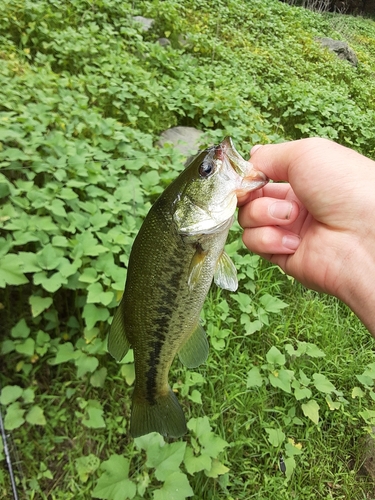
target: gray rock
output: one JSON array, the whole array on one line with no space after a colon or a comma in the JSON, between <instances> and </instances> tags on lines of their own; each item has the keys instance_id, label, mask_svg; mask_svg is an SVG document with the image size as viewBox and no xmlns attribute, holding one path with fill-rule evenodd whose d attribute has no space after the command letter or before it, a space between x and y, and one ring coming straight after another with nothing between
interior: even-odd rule
<instances>
[{"instance_id":1,"label":"gray rock","mask_svg":"<svg viewBox=\"0 0 375 500\"><path fill-rule=\"evenodd\" d=\"M170 143L177 149L185 156L188 157L191 155L196 153L202 145L202 137L204 133L201 131L192 127L177 126L167 130L162 133L159 140L157 144L161 147L166 143Z\"/></svg>"},{"instance_id":2,"label":"gray rock","mask_svg":"<svg viewBox=\"0 0 375 500\"><path fill-rule=\"evenodd\" d=\"M170 40L167 38L160 38L159 37L158 42L162 47L170 46L171 44Z\"/></svg>"},{"instance_id":3,"label":"gray rock","mask_svg":"<svg viewBox=\"0 0 375 500\"><path fill-rule=\"evenodd\" d=\"M134 16L133 19L135 21L141 24L142 24L142 29L143 31L147 31L151 28L153 23L154 23L154 19L150 18L146 18L142 16Z\"/></svg>"},{"instance_id":4,"label":"gray rock","mask_svg":"<svg viewBox=\"0 0 375 500\"><path fill-rule=\"evenodd\" d=\"M340 59L347 60L351 64L356 67L358 64L358 60L356 55L354 51L350 48L346 42L336 40L326 37L316 38L315 40L321 43L322 46L327 48L331 51L335 53Z\"/></svg>"}]
</instances>

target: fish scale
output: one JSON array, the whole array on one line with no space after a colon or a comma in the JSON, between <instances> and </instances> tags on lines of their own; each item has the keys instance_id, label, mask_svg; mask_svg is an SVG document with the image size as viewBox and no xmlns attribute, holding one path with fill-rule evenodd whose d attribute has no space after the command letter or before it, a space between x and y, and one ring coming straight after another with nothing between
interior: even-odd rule
<instances>
[{"instance_id":1,"label":"fish scale","mask_svg":"<svg viewBox=\"0 0 375 500\"><path fill-rule=\"evenodd\" d=\"M135 437L154 431L166 436L179 437L186 432L186 424L182 409L168 382L168 376L171 365L177 353L186 367L193 368L204 362L208 354L208 341L199 320L204 301L213 280L222 287L233 290L237 287L236 271L228 256L224 252L224 246L236 207L236 191L257 189L268 181L263 174L257 171L236 152L231 141L228 137L221 144L199 153L179 176L165 190L151 208L134 241L129 261L124 295L112 322L108 343L108 350L117 360L121 360L131 346L134 350L135 377L130 428L131 435Z\"/></svg>"}]
</instances>

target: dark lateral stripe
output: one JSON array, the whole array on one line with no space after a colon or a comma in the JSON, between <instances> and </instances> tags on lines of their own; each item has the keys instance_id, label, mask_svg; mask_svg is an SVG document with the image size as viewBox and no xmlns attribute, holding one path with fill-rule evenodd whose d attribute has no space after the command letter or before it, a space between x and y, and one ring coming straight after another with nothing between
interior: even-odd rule
<instances>
[{"instance_id":1,"label":"dark lateral stripe","mask_svg":"<svg viewBox=\"0 0 375 500\"><path fill-rule=\"evenodd\" d=\"M170 322L177 298L177 291L181 276L181 270L177 265L174 272L169 277L169 282L160 286L156 293L160 297L158 301L159 305L155 307L157 314L157 318L154 322L154 326L151 339L148 344L148 360L147 364L149 368L146 374L146 399L150 405L156 404L156 387L162 349L166 341ZM172 265L178 263L174 262Z\"/></svg>"}]
</instances>

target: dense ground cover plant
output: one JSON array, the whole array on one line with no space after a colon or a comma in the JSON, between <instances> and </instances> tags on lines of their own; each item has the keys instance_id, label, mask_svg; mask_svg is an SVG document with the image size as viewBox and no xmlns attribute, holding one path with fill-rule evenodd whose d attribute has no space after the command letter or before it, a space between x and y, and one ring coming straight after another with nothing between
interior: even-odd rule
<instances>
[{"instance_id":1,"label":"dense ground cover plant","mask_svg":"<svg viewBox=\"0 0 375 500\"><path fill-rule=\"evenodd\" d=\"M230 133L244 152L254 143L320 134L373 156L374 88L373 72L374 30L370 20L321 16L271 0L249 2L184 0L129 2L110 0L62 2L3 0L0 29L0 219L1 406L15 464L18 488L26 498L220 498L324 498L360 498L367 487L356 475L361 458L356 449L365 426L373 426L373 391L372 340L353 315L335 300L317 297L243 249L237 224L231 232L228 250L239 271L240 289L233 295L213 288L207 300L203 316L212 349L207 364L192 372L175 363L173 371L174 386L189 418L189 433L184 440L168 443L155 434L132 441L126 434L134 372L131 354L118 366L106 353L106 337L115 306L121 296L131 244L152 202L182 167L183 158L170 147L158 148L154 144L161 130L176 125L193 125L205 131L208 143ZM320 48L314 36L345 34L359 54L360 64L356 69ZM4 453L0 443L0 498L11 494ZM155 18L153 28L146 33L131 17L140 14ZM158 37L168 37L171 44L164 48L157 43ZM285 476L279 469L280 452L287 467Z\"/></svg>"}]
</instances>

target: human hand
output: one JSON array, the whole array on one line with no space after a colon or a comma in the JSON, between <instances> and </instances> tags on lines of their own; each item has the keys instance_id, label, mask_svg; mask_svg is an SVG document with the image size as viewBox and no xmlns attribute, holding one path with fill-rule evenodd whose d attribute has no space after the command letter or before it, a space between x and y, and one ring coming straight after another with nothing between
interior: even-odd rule
<instances>
[{"instance_id":1,"label":"human hand","mask_svg":"<svg viewBox=\"0 0 375 500\"><path fill-rule=\"evenodd\" d=\"M351 150L326 139L313 138L253 148L251 160L255 167L274 181L287 181L288 183L271 183L240 200L239 221L244 230L243 241L248 248L281 267L286 273L294 277L307 287L337 296L351 307L375 335L375 315L371 312L375 304L375 225L372 218L375 213L375 162Z\"/></svg>"}]
</instances>

